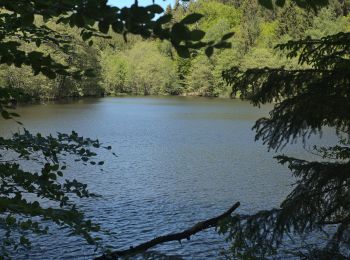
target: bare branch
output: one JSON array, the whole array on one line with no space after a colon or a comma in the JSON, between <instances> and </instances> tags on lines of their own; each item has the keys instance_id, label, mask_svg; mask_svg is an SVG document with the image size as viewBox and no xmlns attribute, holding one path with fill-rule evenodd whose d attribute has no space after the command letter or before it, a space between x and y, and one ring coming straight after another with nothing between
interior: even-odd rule
<instances>
[{"instance_id":1,"label":"bare branch","mask_svg":"<svg viewBox=\"0 0 350 260\"><path fill-rule=\"evenodd\" d=\"M180 241L183 239L189 240L191 236L199 232L209 228L218 226L219 222L223 220L229 216L240 206L240 202L236 202L231 208L222 214L216 217L203 221L199 222L190 228L178 233L175 233L157 237L151 240L141 244L135 247L131 247L128 249L119 251L115 251L107 255L103 255L99 257L95 258L95 260L99 260L116 259L119 257L131 255L145 251L154 246L165 243L171 241Z\"/></svg>"}]
</instances>

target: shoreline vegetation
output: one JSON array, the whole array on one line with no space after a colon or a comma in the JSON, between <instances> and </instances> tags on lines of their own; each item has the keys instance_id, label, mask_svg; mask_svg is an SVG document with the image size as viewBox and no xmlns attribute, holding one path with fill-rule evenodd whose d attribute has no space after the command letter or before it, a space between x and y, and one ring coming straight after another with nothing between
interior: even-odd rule
<instances>
[{"instance_id":1,"label":"shoreline vegetation","mask_svg":"<svg viewBox=\"0 0 350 260\"><path fill-rule=\"evenodd\" d=\"M154 94L146 95L131 93L115 93L111 94L90 95L78 96L68 96L48 98L42 98L38 97L34 98L29 96L29 97L22 100L13 100L17 105L21 105L40 104L48 102L67 102L76 100L80 100L92 98L92 99L99 98L105 98L109 97L111 98L116 97L114 98L131 97L187 97L204 98L217 99L235 99L242 98L237 95L228 95L208 96L204 96L197 93L187 93L175 95L167 94Z\"/></svg>"},{"instance_id":2,"label":"shoreline vegetation","mask_svg":"<svg viewBox=\"0 0 350 260\"><path fill-rule=\"evenodd\" d=\"M159 95L221 97L230 97L232 88L222 79L222 71L238 65L243 71L250 68L281 67L288 69L305 68L306 65L299 65L296 58L289 61L282 52L274 48L278 44L295 39L310 38L320 38L334 33L350 31L350 23L349 6L336 0L316 13L301 8L289 1L284 9L269 10L262 7L256 1L250 0L239 1L199 0L187 3L176 1L172 6L168 6L165 12L172 15L173 19L168 23L169 28L190 13L202 13L204 17L192 27L206 32L205 41L218 41L226 34L234 31L235 35L229 40L233 47L229 49L217 49L209 59L203 50L193 50L187 59L180 57L170 43L154 39L145 40L138 36L129 35L126 42L123 36L110 32L107 37L92 37L93 45L83 41L77 28L56 24L55 21L46 22L35 16L35 23L43 24L70 40L63 50L54 45L43 42L38 46L33 43L21 42L21 48L25 51L38 50L51 56L55 60L69 67L71 71L90 71L90 75L84 75L81 80L68 76L61 76L51 79L42 74L34 76L31 68L27 66L20 67L0 65L0 81L3 85L21 90L35 100L61 100L67 98L84 97L150 95L155 96Z\"/></svg>"},{"instance_id":3,"label":"shoreline vegetation","mask_svg":"<svg viewBox=\"0 0 350 260\"><path fill-rule=\"evenodd\" d=\"M224 99L228 100L233 99L242 99L248 101L247 99L236 96L212 96L186 95L171 95L167 94L149 95L132 94L124 93L115 93L117 94L104 95L100 95L78 96L69 96L57 98L48 99L48 98L44 99L40 98L32 99L26 99L18 101L14 100L16 102L16 106L38 105L42 104L55 103L66 103L82 100L101 98L143 98L141 97L160 98L173 97L194 98L203 99L201 98L210 99Z\"/></svg>"}]
</instances>

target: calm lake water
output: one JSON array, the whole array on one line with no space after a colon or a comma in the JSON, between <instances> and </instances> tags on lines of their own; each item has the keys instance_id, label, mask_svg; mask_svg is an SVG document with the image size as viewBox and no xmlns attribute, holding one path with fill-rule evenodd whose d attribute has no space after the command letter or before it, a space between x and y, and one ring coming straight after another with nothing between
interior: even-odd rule
<instances>
[{"instance_id":1,"label":"calm lake water","mask_svg":"<svg viewBox=\"0 0 350 260\"><path fill-rule=\"evenodd\" d=\"M166 233L180 231L202 220L221 214L237 201L242 202L238 212L251 213L260 209L277 207L290 190L293 180L287 168L278 165L273 158L274 154L259 142L254 142L254 132L250 131L256 119L267 114L272 106L266 106L260 109L255 108L247 102L238 100L174 97L169 98L139 97L87 99L63 103L25 106L18 109L21 119L27 129L44 133L69 132L73 129L86 137L97 138L107 145L111 145L118 158L114 157L104 151L99 155L106 161L102 171L96 166L71 165L67 174L87 183L92 191L103 196L98 198L84 199L78 202L80 207L96 222L100 223L103 229L110 230L110 235L101 235L105 245L117 249L123 249ZM79 238L66 236L67 231L52 228L53 236L34 238L33 250L22 254L21 259L89 259L100 254ZM162 254L166 260L170 255L177 259L220 259L220 250L227 247L224 236L219 236L213 229L195 235L190 241L173 242L153 248L157 255L149 258L158 260ZM300 144L287 148L288 154L305 157L307 153ZM9 124L1 123L0 133L5 134L9 132ZM11 124L11 130L16 131L19 125Z\"/></svg>"}]
</instances>

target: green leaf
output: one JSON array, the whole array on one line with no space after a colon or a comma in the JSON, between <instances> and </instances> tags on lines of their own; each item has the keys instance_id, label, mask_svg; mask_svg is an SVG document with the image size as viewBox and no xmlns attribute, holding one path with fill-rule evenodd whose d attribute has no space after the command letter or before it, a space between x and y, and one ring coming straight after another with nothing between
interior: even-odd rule
<instances>
[{"instance_id":1,"label":"green leaf","mask_svg":"<svg viewBox=\"0 0 350 260\"><path fill-rule=\"evenodd\" d=\"M93 34L91 31L86 32L82 33L82 37L83 41L85 41L91 38Z\"/></svg>"},{"instance_id":2,"label":"green leaf","mask_svg":"<svg viewBox=\"0 0 350 260\"><path fill-rule=\"evenodd\" d=\"M6 54L2 56L1 57L0 62L2 63L6 63L7 65L11 65L13 63L13 59L14 59L12 55Z\"/></svg>"},{"instance_id":3,"label":"green leaf","mask_svg":"<svg viewBox=\"0 0 350 260\"><path fill-rule=\"evenodd\" d=\"M27 26L31 25L34 21L34 14L32 13L24 13L26 14L22 14L21 16L22 22L21 20L22 24L22 25Z\"/></svg>"},{"instance_id":4,"label":"green leaf","mask_svg":"<svg viewBox=\"0 0 350 260\"><path fill-rule=\"evenodd\" d=\"M5 119L11 119L10 115L6 110L2 110L1 112L1 116Z\"/></svg>"},{"instance_id":5,"label":"green leaf","mask_svg":"<svg viewBox=\"0 0 350 260\"><path fill-rule=\"evenodd\" d=\"M161 24L169 23L172 19L172 15L171 14L168 14L164 15L160 17L156 20L156 23Z\"/></svg>"},{"instance_id":6,"label":"green leaf","mask_svg":"<svg viewBox=\"0 0 350 260\"><path fill-rule=\"evenodd\" d=\"M187 40L189 35L188 29L182 24L181 23L177 23L172 27L172 31L171 32L174 38L177 42L179 42L183 40Z\"/></svg>"},{"instance_id":7,"label":"green leaf","mask_svg":"<svg viewBox=\"0 0 350 260\"><path fill-rule=\"evenodd\" d=\"M9 215L6 219L6 224L10 226L14 225L16 222L16 218Z\"/></svg>"},{"instance_id":8,"label":"green leaf","mask_svg":"<svg viewBox=\"0 0 350 260\"><path fill-rule=\"evenodd\" d=\"M201 14L197 13L193 13L186 16L186 17L182 19L180 23L185 24L192 24L197 22L204 16Z\"/></svg>"},{"instance_id":9,"label":"green leaf","mask_svg":"<svg viewBox=\"0 0 350 260\"><path fill-rule=\"evenodd\" d=\"M112 30L117 33L119 33L123 32L123 30L124 26L122 22L118 22L118 21L112 24Z\"/></svg>"},{"instance_id":10,"label":"green leaf","mask_svg":"<svg viewBox=\"0 0 350 260\"><path fill-rule=\"evenodd\" d=\"M205 32L201 30L194 30L190 32L190 39L193 41L198 41L202 40L205 35Z\"/></svg>"},{"instance_id":11,"label":"green leaf","mask_svg":"<svg viewBox=\"0 0 350 260\"><path fill-rule=\"evenodd\" d=\"M83 27L85 26L85 22L84 17L82 14L76 14L74 18L76 19L74 19L75 21L75 25L78 27Z\"/></svg>"},{"instance_id":12,"label":"green leaf","mask_svg":"<svg viewBox=\"0 0 350 260\"><path fill-rule=\"evenodd\" d=\"M109 29L109 23L108 23L104 21L100 21L98 24L99 31L105 34L107 34Z\"/></svg>"},{"instance_id":13,"label":"green leaf","mask_svg":"<svg viewBox=\"0 0 350 260\"><path fill-rule=\"evenodd\" d=\"M160 6L156 4L152 4L154 5L147 6L146 9L146 10L151 12L152 13L160 14L160 13L164 12L164 9Z\"/></svg>"},{"instance_id":14,"label":"green leaf","mask_svg":"<svg viewBox=\"0 0 350 260\"><path fill-rule=\"evenodd\" d=\"M41 72L50 79L54 79L56 78L56 74L48 67L43 67L42 69L41 67Z\"/></svg>"},{"instance_id":15,"label":"green leaf","mask_svg":"<svg viewBox=\"0 0 350 260\"><path fill-rule=\"evenodd\" d=\"M41 40L40 39L36 39L35 42L36 46L39 47L40 47L41 43Z\"/></svg>"},{"instance_id":16,"label":"green leaf","mask_svg":"<svg viewBox=\"0 0 350 260\"><path fill-rule=\"evenodd\" d=\"M222 35L221 41L225 41L231 38L235 33L233 32L229 32L231 33L228 33L223 36Z\"/></svg>"},{"instance_id":17,"label":"green leaf","mask_svg":"<svg viewBox=\"0 0 350 260\"><path fill-rule=\"evenodd\" d=\"M20 244L24 246L30 246L30 242L25 236L21 236L20 239Z\"/></svg>"},{"instance_id":18,"label":"green leaf","mask_svg":"<svg viewBox=\"0 0 350 260\"><path fill-rule=\"evenodd\" d=\"M15 117L19 117L19 114L13 112L9 113L11 115L9 116Z\"/></svg>"},{"instance_id":19,"label":"green leaf","mask_svg":"<svg viewBox=\"0 0 350 260\"><path fill-rule=\"evenodd\" d=\"M176 46L175 49L176 50L178 55L182 58L190 58L190 53L188 49L189 48L187 48L184 46Z\"/></svg>"},{"instance_id":20,"label":"green leaf","mask_svg":"<svg viewBox=\"0 0 350 260\"><path fill-rule=\"evenodd\" d=\"M275 4L280 7L283 7L285 4L285 0L276 0Z\"/></svg>"},{"instance_id":21,"label":"green leaf","mask_svg":"<svg viewBox=\"0 0 350 260\"><path fill-rule=\"evenodd\" d=\"M210 46L205 49L205 53L207 57L211 57L213 54L214 49L212 48L214 47Z\"/></svg>"},{"instance_id":22,"label":"green leaf","mask_svg":"<svg viewBox=\"0 0 350 260\"><path fill-rule=\"evenodd\" d=\"M218 43L213 46L214 47L220 49L225 49L225 48L227 49L232 47L232 44L229 42L222 41Z\"/></svg>"},{"instance_id":23,"label":"green leaf","mask_svg":"<svg viewBox=\"0 0 350 260\"><path fill-rule=\"evenodd\" d=\"M52 164L51 168L53 171L57 171L59 169L59 165L57 164L53 165Z\"/></svg>"},{"instance_id":24,"label":"green leaf","mask_svg":"<svg viewBox=\"0 0 350 260\"><path fill-rule=\"evenodd\" d=\"M259 3L266 8L267 8L271 10L273 9L273 5L272 0L259 0Z\"/></svg>"},{"instance_id":25,"label":"green leaf","mask_svg":"<svg viewBox=\"0 0 350 260\"><path fill-rule=\"evenodd\" d=\"M93 70L95 69L88 69L84 71L84 75L88 77L95 77L96 75L95 71Z\"/></svg>"}]
</instances>

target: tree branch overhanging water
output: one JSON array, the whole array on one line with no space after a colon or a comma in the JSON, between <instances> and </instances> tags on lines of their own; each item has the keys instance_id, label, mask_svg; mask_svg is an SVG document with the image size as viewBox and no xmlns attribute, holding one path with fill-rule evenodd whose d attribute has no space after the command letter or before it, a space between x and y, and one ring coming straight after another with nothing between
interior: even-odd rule
<instances>
[{"instance_id":1,"label":"tree branch overhanging water","mask_svg":"<svg viewBox=\"0 0 350 260\"><path fill-rule=\"evenodd\" d=\"M203 221L197 223L188 229L181 232L168 234L163 236L160 236L148 241L138 245L139 246L133 247L131 246L129 249L117 251L114 251L108 254L105 254L99 257L95 258L95 260L99 260L116 259L119 257L128 256L143 252L154 246L168 242L173 241L180 241L184 239L189 240L191 236L201 231L205 230L209 228L218 226L219 222L223 220L229 216L240 206L240 202L236 202L232 207L222 214L213 218Z\"/></svg>"}]
</instances>

